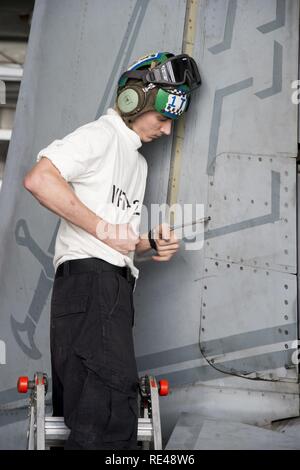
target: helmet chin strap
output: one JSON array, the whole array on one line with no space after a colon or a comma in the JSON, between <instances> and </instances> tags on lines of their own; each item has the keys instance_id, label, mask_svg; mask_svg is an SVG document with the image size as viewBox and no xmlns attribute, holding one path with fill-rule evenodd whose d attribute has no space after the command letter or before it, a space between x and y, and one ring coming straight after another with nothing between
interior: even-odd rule
<instances>
[{"instance_id":1,"label":"helmet chin strap","mask_svg":"<svg viewBox=\"0 0 300 470\"><path fill-rule=\"evenodd\" d=\"M132 129L132 124L133 118L132 121L128 119L130 118L128 118L124 117L118 108L117 104L115 104L114 109L119 115L122 119L125 124L131 129Z\"/></svg>"},{"instance_id":2,"label":"helmet chin strap","mask_svg":"<svg viewBox=\"0 0 300 470\"><path fill-rule=\"evenodd\" d=\"M134 116L126 117L121 114L120 115L120 116L125 124L126 124L126 126L132 130L133 130L133 123L136 117Z\"/></svg>"},{"instance_id":3,"label":"helmet chin strap","mask_svg":"<svg viewBox=\"0 0 300 470\"><path fill-rule=\"evenodd\" d=\"M123 120L127 126L128 127L132 130L133 130L133 120L131 120L127 118L124 118L123 116Z\"/></svg>"}]
</instances>

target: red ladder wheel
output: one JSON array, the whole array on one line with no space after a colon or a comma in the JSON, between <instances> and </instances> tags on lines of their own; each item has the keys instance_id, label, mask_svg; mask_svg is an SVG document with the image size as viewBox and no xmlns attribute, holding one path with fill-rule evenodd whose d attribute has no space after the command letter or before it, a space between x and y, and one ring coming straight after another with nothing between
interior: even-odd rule
<instances>
[{"instance_id":1,"label":"red ladder wheel","mask_svg":"<svg viewBox=\"0 0 300 470\"><path fill-rule=\"evenodd\" d=\"M164 379L161 379L159 382L159 395L161 396L165 396L169 394L169 384L168 380Z\"/></svg>"},{"instance_id":2,"label":"red ladder wheel","mask_svg":"<svg viewBox=\"0 0 300 470\"><path fill-rule=\"evenodd\" d=\"M17 385L18 392L21 393L27 393L28 391L28 385L29 381L28 377L24 376L20 377L19 377Z\"/></svg>"}]
</instances>

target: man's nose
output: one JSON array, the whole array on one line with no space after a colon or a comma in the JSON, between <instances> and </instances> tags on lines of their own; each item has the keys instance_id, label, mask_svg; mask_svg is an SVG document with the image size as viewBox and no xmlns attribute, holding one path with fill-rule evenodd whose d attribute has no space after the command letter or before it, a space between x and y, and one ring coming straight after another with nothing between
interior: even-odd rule
<instances>
[{"instance_id":1,"label":"man's nose","mask_svg":"<svg viewBox=\"0 0 300 470\"><path fill-rule=\"evenodd\" d=\"M172 126L172 121L173 120L169 119L168 120L164 122L162 127L161 130L165 135L169 135L171 134Z\"/></svg>"}]
</instances>

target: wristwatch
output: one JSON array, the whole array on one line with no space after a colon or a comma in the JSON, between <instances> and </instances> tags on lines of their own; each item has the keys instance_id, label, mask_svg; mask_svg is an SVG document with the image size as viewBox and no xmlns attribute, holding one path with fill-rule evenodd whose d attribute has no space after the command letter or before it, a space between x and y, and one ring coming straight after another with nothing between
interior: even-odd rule
<instances>
[{"instance_id":1,"label":"wristwatch","mask_svg":"<svg viewBox=\"0 0 300 470\"><path fill-rule=\"evenodd\" d=\"M157 251L157 246L155 241L152 237L152 228L148 233L148 238L151 248L152 248Z\"/></svg>"}]
</instances>

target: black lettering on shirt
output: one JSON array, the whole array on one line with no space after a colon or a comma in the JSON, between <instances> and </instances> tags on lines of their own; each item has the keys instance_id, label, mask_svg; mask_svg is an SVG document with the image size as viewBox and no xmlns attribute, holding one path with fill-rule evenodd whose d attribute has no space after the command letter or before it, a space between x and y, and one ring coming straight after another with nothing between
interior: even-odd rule
<instances>
[{"instance_id":1,"label":"black lettering on shirt","mask_svg":"<svg viewBox=\"0 0 300 470\"><path fill-rule=\"evenodd\" d=\"M116 185L113 185L112 194L112 203L123 210L128 210L126 209L131 208L131 204L129 200L125 191L120 188L116 187ZM139 200L134 200L132 204L136 204L136 210L133 215L140 215L140 212L137 212L138 208Z\"/></svg>"}]
</instances>

